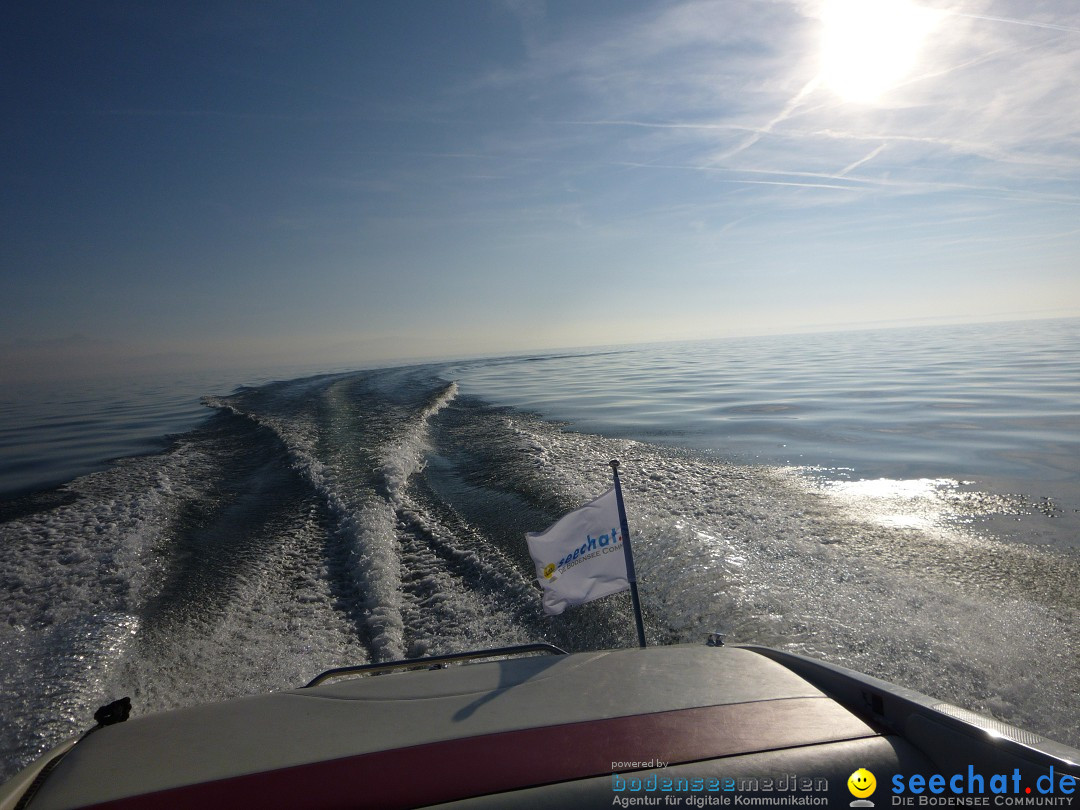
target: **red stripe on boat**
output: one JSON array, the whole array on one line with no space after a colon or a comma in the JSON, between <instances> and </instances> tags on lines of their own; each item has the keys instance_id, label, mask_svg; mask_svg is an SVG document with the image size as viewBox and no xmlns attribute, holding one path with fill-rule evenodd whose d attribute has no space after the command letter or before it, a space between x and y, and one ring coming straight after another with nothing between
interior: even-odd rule
<instances>
[{"instance_id":1,"label":"red stripe on boat","mask_svg":"<svg viewBox=\"0 0 1080 810\"><path fill-rule=\"evenodd\" d=\"M693 708L502 732L369 753L182 786L97 804L94 808L171 810L175 808L241 806L268 808L297 808L413 807L578 779L612 774L612 762L665 761L672 765L734 755L875 736L878 732L828 698L792 698Z\"/></svg>"}]
</instances>

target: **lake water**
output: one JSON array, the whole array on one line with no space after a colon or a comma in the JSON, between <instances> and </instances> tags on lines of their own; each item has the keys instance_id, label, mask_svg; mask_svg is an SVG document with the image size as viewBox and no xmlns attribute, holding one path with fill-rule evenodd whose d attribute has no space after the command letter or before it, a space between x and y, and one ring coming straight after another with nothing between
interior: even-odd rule
<instances>
[{"instance_id":1,"label":"lake water","mask_svg":"<svg viewBox=\"0 0 1080 810\"><path fill-rule=\"evenodd\" d=\"M590 350L303 376L290 369L231 380L225 375L4 390L0 408L0 742L5 774L65 735L88 726L94 707L126 693L140 712L295 686L331 666L544 638L574 650L635 643L624 594L550 617L542 615L522 534L545 526L609 486L608 458L620 457L650 641L697 641L719 628L737 642L765 643L841 663L1071 743L1080 745L1080 552L1080 319L745 339Z\"/></svg>"}]
</instances>

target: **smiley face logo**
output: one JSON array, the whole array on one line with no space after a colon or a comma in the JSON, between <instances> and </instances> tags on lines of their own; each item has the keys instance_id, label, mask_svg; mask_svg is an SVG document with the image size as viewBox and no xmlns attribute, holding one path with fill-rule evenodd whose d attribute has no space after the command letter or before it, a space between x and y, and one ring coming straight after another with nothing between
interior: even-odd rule
<instances>
[{"instance_id":1,"label":"smiley face logo","mask_svg":"<svg viewBox=\"0 0 1080 810\"><path fill-rule=\"evenodd\" d=\"M876 778L871 772L864 768L860 768L850 775L847 783L850 793L857 798L866 798L873 794L876 788Z\"/></svg>"},{"instance_id":2,"label":"smiley face logo","mask_svg":"<svg viewBox=\"0 0 1080 810\"><path fill-rule=\"evenodd\" d=\"M556 565L553 563L549 563L544 569L543 573L545 578L550 579L556 569Z\"/></svg>"}]
</instances>

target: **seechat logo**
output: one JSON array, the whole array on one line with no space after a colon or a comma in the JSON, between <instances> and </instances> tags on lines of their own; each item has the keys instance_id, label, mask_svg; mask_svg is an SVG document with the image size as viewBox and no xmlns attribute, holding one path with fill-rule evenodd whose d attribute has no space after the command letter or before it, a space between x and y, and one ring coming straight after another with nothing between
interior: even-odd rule
<instances>
[{"instance_id":1,"label":"seechat logo","mask_svg":"<svg viewBox=\"0 0 1080 810\"><path fill-rule=\"evenodd\" d=\"M1018 767L1010 774L999 773L987 775L976 771L973 765L969 765L966 773L960 772L951 775L897 774L892 777L892 806L948 804L954 796L984 796L991 793L995 805L1045 804L1055 801L1070 804L1077 787L1078 778L1069 774L1056 773L1052 765L1048 773L1038 776L1033 785L1025 782Z\"/></svg>"},{"instance_id":2,"label":"seechat logo","mask_svg":"<svg viewBox=\"0 0 1080 810\"><path fill-rule=\"evenodd\" d=\"M598 547L602 549L610 545L614 546L622 542L622 536L614 526L609 534L600 534L597 538L587 533L585 542L579 547L568 553L556 563L556 567L560 568L587 555L591 558L597 556L595 552Z\"/></svg>"}]
</instances>

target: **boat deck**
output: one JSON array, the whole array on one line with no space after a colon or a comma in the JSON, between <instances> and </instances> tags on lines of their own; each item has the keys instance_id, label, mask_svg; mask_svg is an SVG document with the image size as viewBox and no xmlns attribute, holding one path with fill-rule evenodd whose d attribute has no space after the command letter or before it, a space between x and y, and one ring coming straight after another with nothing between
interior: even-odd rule
<instances>
[{"instance_id":1,"label":"boat deck","mask_svg":"<svg viewBox=\"0 0 1080 810\"><path fill-rule=\"evenodd\" d=\"M846 806L852 801L846 779L860 767L878 774L936 772L939 765L888 726L885 705L870 699L858 714L782 663L751 648L678 646L508 659L350 679L309 688L140 717L95 731L71 749L45 781L30 806L44 810L75 807L154 808L233 805L268 807L411 807L449 804L462 807L611 806L618 796L663 798L665 794L803 795Z\"/></svg>"}]
</instances>

